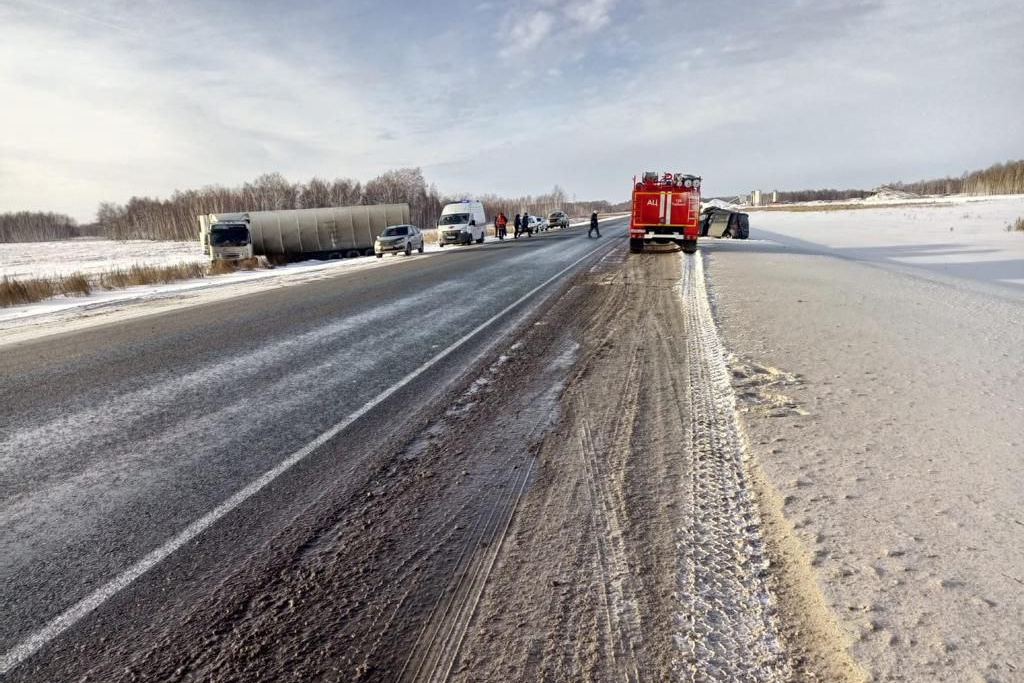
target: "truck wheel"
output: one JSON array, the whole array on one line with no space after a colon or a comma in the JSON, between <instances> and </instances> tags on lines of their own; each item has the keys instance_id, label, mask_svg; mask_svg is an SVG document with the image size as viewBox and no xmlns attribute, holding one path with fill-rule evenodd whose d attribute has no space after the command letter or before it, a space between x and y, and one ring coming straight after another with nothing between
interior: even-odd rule
<instances>
[{"instance_id":1,"label":"truck wheel","mask_svg":"<svg viewBox=\"0 0 1024 683\"><path fill-rule=\"evenodd\" d=\"M644 249L644 240L641 238L629 238L629 249L631 253L642 253Z\"/></svg>"},{"instance_id":2,"label":"truck wheel","mask_svg":"<svg viewBox=\"0 0 1024 683\"><path fill-rule=\"evenodd\" d=\"M684 240L682 244L682 251L688 254L692 254L697 252L697 239L691 240Z\"/></svg>"}]
</instances>

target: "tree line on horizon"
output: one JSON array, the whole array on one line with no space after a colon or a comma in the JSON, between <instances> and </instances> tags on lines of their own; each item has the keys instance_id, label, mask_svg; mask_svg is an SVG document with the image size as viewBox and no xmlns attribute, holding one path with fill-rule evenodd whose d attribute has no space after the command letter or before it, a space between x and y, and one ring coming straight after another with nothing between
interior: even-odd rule
<instances>
[{"instance_id":1,"label":"tree line on horizon","mask_svg":"<svg viewBox=\"0 0 1024 683\"><path fill-rule=\"evenodd\" d=\"M342 177L331 181L315 177L304 183L288 181L281 173L264 174L238 187L209 186L198 189L174 191L168 199L133 197L124 204L105 202L100 204L94 224L80 225L70 216L58 213L25 211L0 213L0 242L48 241L83 236L99 236L116 239L191 240L197 237L197 216L202 214L391 203L409 203L411 211L411 221L422 227L433 227L444 204L472 195L442 196L433 184L428 184L420 168L405 168L387 171L365 183ZM905 183L891 182L887 187L920 194L965 194L980 195L1024 193L1024 159L995 164L985 169L964 173L960 176ZM503 211L508 217L525 210L535 215L545 215L558 210L577 216L628 209L628 202L613 205L606 201L573 201L556 185L551 192L537 196L504 197L494 194L477 195L489 218ZM853 199L868 196L871 192L863 190L818 189L779 192L780 202Z\"/></svg>"},{"instance_id":2,"label":"tree line on horizon","mask_svg":"<svg viewBox=\"0 0 1024 683\"><path fill-rule=\"evenodd\" d=\"M895 181L882 186L921 195L949 195L958 194L977 195L1020 194L1024 193L1024 160L1011 160L1006 162L1000 162L981 170L963 172L959 177L947 177L911 182ZM812 201L832 201L864 198L876 192L857 189L838 190L834 189L809 189L793 191L778 191L778 203L790 203Z\"/></svg>"},{"instance_id":3,"label":"tree line on horizon","mask_svg":"<svg viewBox=\"0 0 1024 683\"><path fill-rule=\"evenodd\" d=\"M997 163L985 169L973 171L966 171L959 177L947 177L908 183L898 182L891 183L886 187L924 195L946 194L993 195L1024 193L1024 159L1021 160L1011 160L1004 163Z\"/></svg>"},{"instance_id":4,"label":"tree line on horizon","mask_svg":"<svg viewBox=\"0 0 1024 683\"><path fill-rule=\"evenodd\" d=\"M49 212L40 212L21 211L17 212L0 213L0 243L9 242L48 241L72 238L80 235L79 226L73 217L62 214Z\"/></svg>"},{"instance_id":5,"label":"tree line on horizon","mask_svg":"<svg viewBox=\"0 0 1024 683\"><path fill-rule=\"evenodd\" d=\"M342 177L331 181L315 177L306 182L291 182L279 173L264 174L238 187L211 186L195 189L174 191L169 198L132 197L124 204L103 201L98 208L95 225L79 227L72 218L63 215L25 212L0 215L0 242L52 240L92 234L112 239L188 240L198 238L197 216L207 214L397 203L409 203L411 221L422 227L434 227L444 205L472 195L443 196L427 182L420 168L402 168L388 171L364 183ZM592 211L607 212L614 207L606 201L574 201L556 185L551 192L537 196L503 197L496 194L477 195L490 219L502 212L509 216L525 211L539 216L559 210L575 215L585 215Z\"/></svg>"}]
</instances>

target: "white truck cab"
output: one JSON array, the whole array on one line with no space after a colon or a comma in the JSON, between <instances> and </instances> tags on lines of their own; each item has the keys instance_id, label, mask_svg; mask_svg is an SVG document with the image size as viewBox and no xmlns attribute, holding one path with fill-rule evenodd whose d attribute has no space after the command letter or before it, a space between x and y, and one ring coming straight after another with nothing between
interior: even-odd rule
<instances>
[{"instance_id":1,"label":"white truck cab","mask_svg":"<svg viewBox=\"0 0 1024 683\"><path fill-rule=\"evenodd\" d=\"M211 260L239 261L253 258L253 248L248 214L241 213L216 214L199 216L200 232L200 239L205 253L211 256Z\"/></svg>"},{"instance_id":2,"label":"white truck cab","mask_svg":"<svg viewBox=\"0 0 1024 683\"><path fill-rule=\"evenodd\" d=\"M460 202L448 204L443 208L437 224L437 237L438 245L457 244L483 243L485 234L486 218L482 203L478 201L464 200Z\"/></svg>"}]
</instances>

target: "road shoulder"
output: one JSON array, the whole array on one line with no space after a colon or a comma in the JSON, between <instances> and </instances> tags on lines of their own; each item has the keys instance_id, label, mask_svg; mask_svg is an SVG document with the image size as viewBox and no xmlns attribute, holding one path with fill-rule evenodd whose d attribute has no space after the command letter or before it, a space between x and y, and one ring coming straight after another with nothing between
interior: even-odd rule
<instances>
[{"instance_id":1,"label":"road shoulder","mask_svg":"<svg viewBox=\"0 0 1024 683\"><path fill-rule=\"evenodd\" d=\"M733 380L751 450L784 518L780 528L800 541L792 552L803 555L855 657L873 678L923 681L1011 680L1020 675L1024 653L1015 626L1024 620L1020 583L1024 560L1019 541L1019 492L1024 473L1019 457L1022 402L1009 377L1021 377L1024 365L1019 343L1020 306L1014 301L827 256L773 250L710 250L709 272L719 325L732 357Z\"/></svg>"}]
</instances>

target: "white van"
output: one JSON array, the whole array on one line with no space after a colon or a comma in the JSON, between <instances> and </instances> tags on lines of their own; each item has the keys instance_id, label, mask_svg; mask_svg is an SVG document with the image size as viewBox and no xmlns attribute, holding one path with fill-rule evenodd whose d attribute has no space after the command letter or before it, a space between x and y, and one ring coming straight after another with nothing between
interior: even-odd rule
<instances>
[{"instance_id":1,"label":"white van","mask_svg":"<svg viewBox=\"0 0 1024 683\"><path fill-rule=\"evenodd\" d=\"M437 224L437 239L439 247L448 244L469 244L474 241L478 243L484 243L485 229L487 221L482 203L478 201L465 200L457 203L448 204L443 208Z\"/></svg>"}]
</instances>

